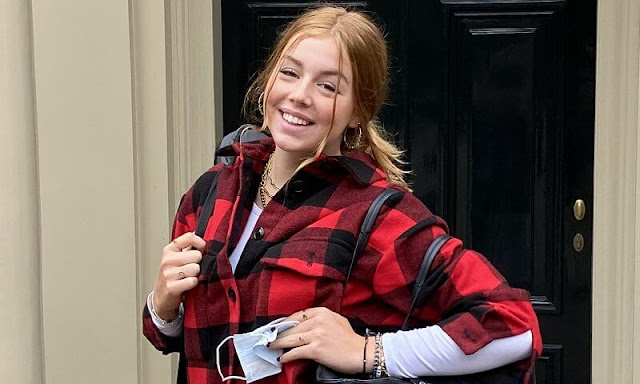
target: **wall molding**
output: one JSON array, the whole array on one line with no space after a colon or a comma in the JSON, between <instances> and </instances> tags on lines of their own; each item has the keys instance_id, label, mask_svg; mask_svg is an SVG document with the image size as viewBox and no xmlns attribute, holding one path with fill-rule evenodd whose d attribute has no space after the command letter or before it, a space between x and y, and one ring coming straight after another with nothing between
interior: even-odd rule
<instances>
[{"instance_id":1,"label":"wall molding","mask_svg":"<svg viewBox=\"0 0 640 384\"><path fill-rule=\"evenodd\" d=\"M130 0L131 63L133 75L132 84L134 123L134 144L136 196L136 219L137 283L139 300L144 303L146 295L153 287L157 272L161 249L168 242L172 221L180 199L197 178L211 165L215 140L214 122L217 115L214 103L213 18L217 0L165 1L161 4L151 0ZM176 382L178 356L173 354L168 358L158 353L140 333L138 351L138 383Z\"/></svg>"},{"instance_id":2,"label":"wall molding","mask_svg":"<svg viewBox=\"0 0 640 384\"><path fill-rule=\"evenodd\" d=\"M220 124L214 123L221 120L220 108L216 108L215 99L215 84L222 84L215 79L218 68L214 68L214 47L214 30L213 17L215 8L219 9L219 0L213 2L209 0L175 1L165 0L167 15L167 98L169 123L168 132L168 147L170 166L170 199L176 206L181 196L205 170L211 167L216 140L216 130L222 131Z\"/></svg>"},{"instance_id":3,"label":"wall molding","mask_svg":"<svg viewBox=\"0 0 640 384\"><path fill-rule=\"evenodd\" d=\"M638 196L640 189L640 158L637 154L640 144L640 75L640 4L635 0L598 1L596 96L594 202L593 287L593 299L592 358L593 362L592 383L640 383L640 256L640 208Z\"/></svg>"},{"instance_id":4,"label":"wall molding","mask_svg":"<svg viewBox=\"0 0 640 384\"><path fill-rule=\"evenodd\" d=\"M14 202L16 209L39 200L40 276L29 285L41 290L42 365L29 371L48 384L79 382L90 376L93 383L134 382L138 380L138 327L141 308L137 299L136 218L134 174L135 164L133 138L130 14L129 1L88 2L73 0L42 2L28 1L12 2L31 10L31 23L16 18L23 28L31 28L31 36L18 37L15 41L32 45L33 66L23 65L34 83L35 97L29 119L36 122L32 132L37 148L31 161L37 160L37 185ZM10 339L6 349L20 359L19 347L29 343L27 333L10 327L14 334L23 336L16 346ZM33 244L28 244L18 253L20 261L29 255ZM10 378L10 382L40 382L19 376ZM22 94L15 86L13 99L19 102ZM21 132L21 125L11 124L6 127ZM9 280L15 278L27 283L20 275L9 274ZM37 234L39 229L35 227L22 233ZM116 316L104 315L110 308L117 312ZM2 71L20 77L17 70ZM18 285L11 292L23 292ZM22 316L23 323L33 317ZM30 215L29 210L24 209L24 216ZM9 148L21 149L14 143Z\"/></svg>"},{"instance_id":5,"label":"wall molding","mask_svg":"<svg viewBox=\"0 0 640 384\"><path fill-rule=\"evenodd\" d=\"M169 212L172 219L181 197L201 174L212 165L215 146L222 133L222 108L221 31L220 0L200 0L178 1L165 0L166 55L167 99L167 132L168 188ZM178 357L173 354L172 375L171 382L176 382Z\"/></svg>"},{"instance_id":6,"label":"wall molding","mask_svg":"<svg viewBox=\"0 0 640 384\"><path fill-rule=\"evenodd\" d=\"M153 347L142 334L142 325L140 319L140 309L144 304L147 295L154 286L162 249L168 243L172 219L175 212L169 208L172 203L168 196L169 181L167 95L167 77L166 16L164 3L153 0L129 0L129 29L131 45L132 99L135 202L136 278L137 316L136 320L138 341L137 350L137 384L175 383L171 376L173 367L172 358L164 356Z\"/></svg>"}]
</instances>

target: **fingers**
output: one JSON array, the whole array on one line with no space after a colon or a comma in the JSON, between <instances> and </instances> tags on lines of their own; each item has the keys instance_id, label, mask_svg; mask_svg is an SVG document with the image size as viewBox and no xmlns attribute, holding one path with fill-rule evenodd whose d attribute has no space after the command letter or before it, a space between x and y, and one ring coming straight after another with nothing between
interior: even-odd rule
<instances>
[{"instance_id":1,"label":"fingers","mask_svg":"<svg viewBox=\"0 0 640 384\"><path fill-rule=\"evenodd\" d=\"M299 359L310 359L325 365L340 372L351 373L359 372L362 368L362 350L364 343L364 338L353 331L348 319L326 308L320 307L307 309L294 313L286 319L301 321L298 325L279 334L275 341L269 344L269 349L284 349L288 352L283 354L280 361L284 363Z\"/></svg>"},{"instance_id":2,"label":"fingers","mask_svg":"<svg viewBox=\"0 0 640 384\"><path fill-rule=\"evenodd\" d=\"M202 259L202 253L206 244L206 243L203 239L191 232L188 232L178 237L164 247L162 260L161 263L161 268L164 269L170 268L176 266L181 266L192 263L199 263ZM168 275L170 271L167 271L164 276Z\"/></svg>"},{"instance_id":3,"label":"fingers","mask_svg":"<svg viewBox=\"0 0 640 384\"><path fill-rule=\"evenodd\" d=\"M295 320L301 323L308 320L315 319L317 320L327 318L333 315L337 314L325 307L312 307L314 308L309 308L296 312L287 318L287 320Z\"/></svg>"},{"instance_id":4,"label":"fingers","mask_svg":"<svg viewBox=\"0 0 640 384\"><path fill-rule=\"evenodd\" d=\"M190 263L182 266L181 269L184 273L186 277L197 277L200 272L200 265L196 263Z\"/></svg>"},{"instance_id":5,"label":"fingers","mask_svg":"<svg viewBox=\"0 0 640 384\"><path fill-rule=\"evenodd\" d=\"M291 316L289 316L288 320L294 320L299 322L302 323L308 320L312 317L311 313L313 312L313 309L307 309L293 313Z\"/></svg>"},{"instance_id":6,"label":"fingers","mask_svg":"<svg viewBox=\"0 0 640 384\"><path fill-rule=\"evenodd\" d=\"M159 316L161 313L168 314L174 312L179 305L185 292L197 286L201 259L206 243L202 238L190 232L180 236L164 247L160 264L160 268L154 288L154 308Z\"/></svg>"},{"instance_id":7,"label":"fingers","mask_svg":"<svg viewBox=\"0 0 640 384\"><path fill-rule=\"evenodd\" d=\"M310 308L296 312L285 319L285 321L293 320L300 322L297 326L290 328L283 332L279 333L277 337L278 339L285 338L298 333L307 332L316 328L319 326L325 325L327 316L331 316L332 312L328 309L323 307L319 307L315 308Z\"/></svg>"},{"instance_id":8,"label":"fingers","mask_svg":"<svg viewBox=\"0 0 640 384\"><path fill-rule=\"evenodd\" d=\"M308 320L313 317L319 308L310 308L308 309L307 309L296 312L290 316L290 320L295 320L301 322L301 323Z\"/></svg>"},{"instance_id":9,"label":"fingers","mask_svg":"<svg viewBox=\"0 0 640 384\"><path fill-rule=\"evenodd\" d=\"M176 296L181 294L189 290L194 288L198 283L198 277L186 277L182 279L167 281L166 286L167 284L167 289L169 293Z\"/></svg>"},{"instance_id":10,"label":"fingers","mask_svg":"<svg viewBox=\"0 0 640 384\"><path fill-rule=\"evenodd\" d=\"M274 349L285 348L291 348L307 344L309 344L313 338L312 336L313 326L309 323L302 323L278 334L276 340L270 343L270 348Z\"/></svg>"},{"instance_id":11,"label":"fingers","mask_svg":"<svg viewBox=\"0 0 640 384\"><path fill-rule=\"evenodd\" d=\"M188 277L197 277L200 271L200 265L196 263L191 263L183 265L177 267L167 268L164 276L166 280L179 280L184 279Z\"/></svg>"},{"instance_id":12,"label":"fingers","mask_svg":"<svg viewBox=\"0 0 640 384\"><path fill-rule=\"evenodd\" d=\"M312 318L310 314L321 308L311 308L309 309L303 310L296 312L285 319L285 321L297 321L300 323L298 325L288 329L278 334L277 339L284 338L295 334L309 331L313 329L315 321L308 321Z\"/></svg>"},{"instance_id":13,"label":"fingers","mask_svg":"<svg viewBox=\"0 0 640 384\"><path fill-rule=\"evenodd\" d=\"M314 348L310 345L304 345L299 347L291 349L291 350L283 354L280 358L280 363L284 364L295 360L304 359L314 359Z\"/></svg>"},{"instance_id":14,"label":"fingers","mask_svg":"<svg viewBox=\"0 0 640 384\"><path fill-rule=\"evenodd\" d=\"M300 347L308 345L315 339L312 331L303 331L283 336L279 334L277 339L269 344L269 349L287 349Z\"/></svg>"},{"instance_id":15,"label":"fingers","mask_svg":"<svg viewBox=\"0 0 640 384\"><path fill-rule=\"evenodd\" d=\"M190 246L202 252L203 252L206 245L206 243L203 239L192 232L188 232L172 240L173 241L164 248L174 252L179 252L186 248Z\"/></svg>"},{"instance_id":16,"label":"fingers","mask_svg":"<svg viewBox=\"0 0 640 384\"><path fill-rule=\"evenodd\" d=\"M182 252L178 251L174 252L175 251L168 252L164 254L162 262L165 266L169 267L174 266L179 266L191 263L199 263L202 259L202 252L198 250L191 250Z\"/></svg>"}]
</instances>

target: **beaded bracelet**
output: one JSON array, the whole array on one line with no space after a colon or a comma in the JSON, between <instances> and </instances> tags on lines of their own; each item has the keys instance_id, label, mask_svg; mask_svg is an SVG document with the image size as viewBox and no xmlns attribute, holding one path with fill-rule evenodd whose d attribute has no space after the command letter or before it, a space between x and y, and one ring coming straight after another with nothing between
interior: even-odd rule
<instances>
[{"instance_id":1,"label":"beaded bracelet","mask_svg":"<svg viewBox=\"0 0 640 384\"><path fill-rule=\"evenodd\" d=\"M382 373L380 362L381 337L381 333L376 333L375 338L374 358L373 377L376 378L380 378Z\"/></svg>"},{"instance_id":2,"label":"beaded bracelet","mask_svg":"<svg viewBox=\"0 0 640 384\"><path fill-rule=\"evenodd\" d=\"M382 343L380 345L380 361L381 377L388 377L389 375L386 364L386 360L384 351Z\"/></svg>"}]
</instances>

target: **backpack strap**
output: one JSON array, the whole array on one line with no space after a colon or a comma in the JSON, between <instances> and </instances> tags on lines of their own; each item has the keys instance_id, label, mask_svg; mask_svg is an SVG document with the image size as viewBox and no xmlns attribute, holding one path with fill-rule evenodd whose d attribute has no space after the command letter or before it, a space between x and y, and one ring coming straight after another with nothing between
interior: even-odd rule
<instances>
[{"instance_id":1,"label":"backpack strap","mask_svg":"<svg viewBox=\"0 0 640 384\"><path fill-rule=\"evenodd\" d=\"M204 203L201 209L196 226L195 234L202 238L204 238L205 231L212 213L214 205L216 199L216 195L217 183L220 171L216 173L213 179L208 193ZM203 257L200 267L201 271L208 271L214 259Z\"/></svg>"},{"instance_id":2,"label":"backpack strap","mask_svg":"<svg viewBox=\"0 0 640 384\"><path fill-rule=\"evenodd\" d=\"M199 236L199 237L203 237L210 217L212 213L215 200L218 179L220 171L215 174L211 184L209 191L201 209L200 215L199 215L196 227L195 234Z\"/></svg>"},{"instance_id":3,"label":"backpack strap","mask_svg":"<svg viewBox=\"0 0 640 384\"><path fill-rule=\"evenodd\" d=\"M235 130L225 135L216 147L216 151L222 148L233 145L235 143L239 142L243 143L255 141L268 137L266 133L253 130L251 124L243 124ZM231 155L229 156L214 156L214 164L222 163L226 165L235 163L236 156Z\"/></svg>"},{"instance_id":4,"label":"backpack strap","mask_svg":"<svg viewBox=\"0 0 640 384\"><path fill-rule=\"evenodd\" d=\"M351 261L344 284L345 288L349 280L351 273L357 259L367 243L373 226L381 208L388 199L392 196L401 193L401 191L394 189L385 189L378 195L369 208L364 219L360 232L355 245Z\"/></svg>"},{"instance_id":5,"label":"backpack strap","mask_svg":"<svg viewBox=\"0 0 640 384\"><path fill-rule=\"evenodd\" d=\"M432 263L442 247L452 237L446 234L442 234L432 241L424 256L419 270L417 275L412 294L412 300L403 324L402 330L407 330L408 322L415 305L420 292L428 276L428 273Z\"/></svg>"}]
</instances>

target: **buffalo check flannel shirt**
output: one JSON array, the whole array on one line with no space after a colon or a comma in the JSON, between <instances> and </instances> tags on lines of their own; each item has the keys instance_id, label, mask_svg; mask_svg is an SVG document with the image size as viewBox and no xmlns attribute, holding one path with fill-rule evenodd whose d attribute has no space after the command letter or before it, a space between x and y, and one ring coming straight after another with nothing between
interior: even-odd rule
<instances>
[{"instance_id":1,"label":"buffalo check flannel shirt","mask_svg":"<svg viewBox=\"0 0 640 384\"><path fill-rule=\"evenodd\" d=\"M259 186L261 173L275 145L270 137L253 143L235 144L218 152L223 155L238 154L233 165L218 164L207 171L182 198L173 226L172 238L194 230L204 202L216 175L215 203L203 237L207 241L197 287L184 294L184 331L179 338L166 337L154 325L146 306L143 315L143 332L153 345L163 353L180 352L178 383L222 383L216 368L216 347L226 336L250 331L273 320L310 307L326 307L348 318L355 330L362 332L366 327L384 332L400 329L410 304L413 284L426 249L436 236L448 232L445 222L430 212L418 199L405 189L388 183L384 174L367 154L356 152L334 157L322 156L298 172L264 209L233 273L229 258L244 228ZM446 243L432 265L429 277L414 311L411 326L416 327L437 324L469 355L495 339L519 334L531 330L533 335L532 358L514 364L525 381L531 376L535 359L541 354L542 344L537 319L526 291L510 287L501 274L480 254L463 248L461 241L454 238ZM361 253L346 287L344 283L359 229L370 204L384 188L395 188L404 192L387 201L378 216L365 250ZM301 360L285 364L280 374L262 379L261 383L310 383L314 381L315 367L313 361ZM226 375L243 375L242 368L230 341L221 351L221 370Z\"/></svg>"}]
</instances>

